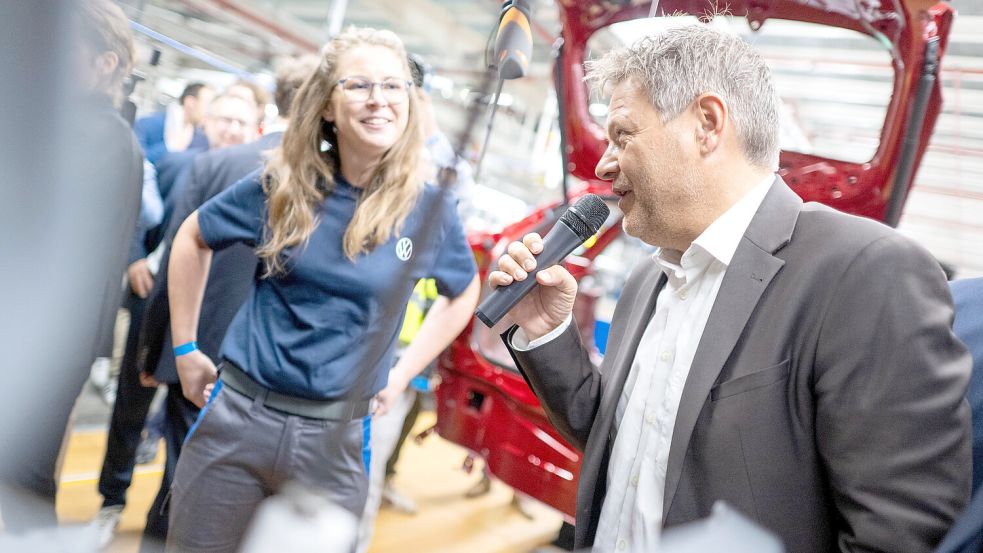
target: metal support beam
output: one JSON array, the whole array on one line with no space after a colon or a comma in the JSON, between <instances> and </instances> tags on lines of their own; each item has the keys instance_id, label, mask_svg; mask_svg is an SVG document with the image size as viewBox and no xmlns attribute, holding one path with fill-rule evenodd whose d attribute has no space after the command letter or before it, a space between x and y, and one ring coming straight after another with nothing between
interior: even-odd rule
<instances>
[{"instance_id":1,"label":"metal support beam","mask_svg":"<svg viewBox=\"0 0 983 553\"><path fill-rule=\"evenodd\" d=\"M234 17L248 24L259 28L276 36L281 39L294 45L302 52L319 52L319 45L305 36L290 30L280 23L254 10L245 7L239 3L229 0L179 0L184 4L199 8L201 3L217 8L223 13Z\"/></svg>"},{"instance_id":2,"label":"metal support beam","mask_svg":"<svg viewBox=\"0 0 983 553\"><path fill-rule=\"evenodd\" d=\"M325 41L329 40L340 33L342 28L347 7L347 0L333 0L326 22L326 26Z\"/></svg>"}]
</instances>

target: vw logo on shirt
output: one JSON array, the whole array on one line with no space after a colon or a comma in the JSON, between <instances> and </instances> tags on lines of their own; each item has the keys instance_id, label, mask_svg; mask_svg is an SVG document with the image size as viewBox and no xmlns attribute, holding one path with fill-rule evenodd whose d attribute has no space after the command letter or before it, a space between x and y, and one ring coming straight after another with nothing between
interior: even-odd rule
<instances>
[{"instance_id":1,"label":"vw logo on shirt","mask_svg":"<svg viewBox=\"0 0 983 553\"><path fill-rule=\"evenodd\" d=\"M413 244L411 239L407 237L403 237L397 242L395 248L397 257L402 261L408 261L412 255L413 249Z\"/></svg>"}]
</instances>

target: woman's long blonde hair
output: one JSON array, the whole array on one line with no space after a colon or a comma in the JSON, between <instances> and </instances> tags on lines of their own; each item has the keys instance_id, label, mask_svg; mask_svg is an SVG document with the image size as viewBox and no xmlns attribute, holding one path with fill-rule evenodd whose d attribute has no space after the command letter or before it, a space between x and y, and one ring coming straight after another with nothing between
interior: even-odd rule
<instances>
[{"instance_id":1,"label":"woman's long blonde hair","mask_svg":"<svg viewBox=\"0 0 983 553\"><path fill-rule=\"evenodd\" d=\"M256 250L265 267L265 277L285 271L284 250L293 246L304 246L317 225L316 207L334 190L334 176L340 169L337 139L333 125L326 123L322 117L338 78L339 59L347 52L360 46L381 46L391 49L402 61L408 81L410 74L405 50L399 38L390 31L367 28L349 27L324 46L318 67L307 79L294 98L289 127L285 131L281 146L274 150L262 178L267 198L268 217L263 244ZM422 142L415 95L411 89L408 100L407 127L395 144L384 153L365 186L343 239L343 251L350 260L375 248L400 232L407 216L412 210L423 185L416 173ZM329 143L328 151L322 151L322 142Z\"/></svg>"}]
</instances>

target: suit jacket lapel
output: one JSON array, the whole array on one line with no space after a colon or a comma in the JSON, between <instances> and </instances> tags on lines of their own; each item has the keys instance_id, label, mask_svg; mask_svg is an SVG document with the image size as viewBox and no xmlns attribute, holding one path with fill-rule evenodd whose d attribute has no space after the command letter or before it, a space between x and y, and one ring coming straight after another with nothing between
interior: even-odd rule
<instances>
[{"instance_id":1,"label":"suit jacket lapel","mask_svg":"<svg viewBox=\"0 0 983 553\"><path fill-rule=\"evenodd\" d=\"M740 243L726 272L692 363L682 394L671 441L664 494L663 523L664 525L681 476L683 461L698 417L719 374L738 341L762 294L785 262L772 254L789 242L802 201L777 177L775 182L763 201Z\"/></svg>"}]
</instances>

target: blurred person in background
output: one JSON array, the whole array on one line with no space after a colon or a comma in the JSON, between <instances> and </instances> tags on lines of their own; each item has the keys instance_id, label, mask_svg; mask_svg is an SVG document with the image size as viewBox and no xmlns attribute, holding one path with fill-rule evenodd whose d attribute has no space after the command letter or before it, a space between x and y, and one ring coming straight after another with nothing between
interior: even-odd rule
<instances>
[{"instance_id":1,"label":"blurred person in background","mask_svg":"<svg viewBox=\"0 0 983 553\"><path fill-rule=\"evenodd\" d=\"M210 104L214 98L214 91L203 83L193 82L185 86L177 102L172 103L165 109L136 120L133 128L145 156L143 199L137 233L141 235L159 224L163 215L163 202L157 179L157 163L170 152L200 152L208 149L208 139L203 127ZM111 373L111 359L114 346L115 320L110 322L110 332L91 368L90 381L100 392L107 404L112 405L116 397L117 382ZM172 180L172 176L164 175Z\"/></svg>"},{"instance_id":2,"label":"blurred person in background","mask_svg":"<svg viewBox=\"0 0 983 553\"><path fill-rule=\"evenodd\" d=\"M104 334L104 340L97 352L97 356L90 369L89 382L93 385L107 405L112 406L115 401L117 390L117 380L112 373L112 358L115 345L115 338L116 320L108 321L109 328ZM160 194L155 166L144 158L143 165L143 186L141 196L141 202L136 232L139 236L159 225L163 218L164 212L163 200Z\"/></svg>"},{"instance_id":3,"label":"blurred person in background","mask_svg":"<svg viewBox=\"0 0 983 553\"><path fill-rule=\"evenodd\" d=\"M425 179L432 183L447 182L450 187L450 192L458 199L458 210L463 219L470 210L475 182L471 165L465 158L459 156L448 137L439 127L434 109L430 82L434 73L432 66L417 54L409 54L409 63L415 86L415 90L420 106L421 129L424 139L423 159L420 167Z\"/></svg>"},{"instance_id":4,"label":"blurred person in background","mask_svg":"<svg viewBox=\"0 0 983 553\"><path fill-rule=\"evenodd\" d=\"M396 35L387 31L349 28L324 46L319 68L303 85L293 103L291 123L267 166L208 201L184 222L173 243L168 278L171 325L178 371L186 398L204 407L184 444L172 487L168 550L235 551L257 504L290 479L319 492L358 517L364 508L369 465L370 405L375 397L381 415L407 387L409 377L420 372L470 320L479 292L475 263L455 211L454 199L421 182L417 174L422 139L405 50ZM252 292L231 323L221 349L221 372L196 346L198 316L212 252L236 243L255 247L262 263ZM431 311L417 336L393 370L391 362L403 312L417 279L434 277L441 295L452 298L441 312Z\"/></svg>"},{"instance_id":5,"label":"blurred person in background","mask_svg":"<svg viewBox=\"0 0 983 553\"><path fill-rule=\"evenodd\" d=\"M65 184L73 189L64 195L69 198L80 188L86 196L101 201L80 204L77 209L93 208L99 211L88 214L92 233L82 233L86 238L96 237L95 242L83 246L93 267L80 268L72 278L85 279L93 285L86 295L63 307L93 317L71 331L77 334L92 334L94 339L90 350L77 357L77 366L60 367L59 378L45 383L45 397L35 398L38 408L16 413L29 435L17 442L16 451L7 452L8 460L0 469L3 523L7 530L18 531L58 524L55 509L57 461L73 405L87 377L98 346L106 339L95 335L110 328L120 301L120 277L125 266L126 243L134 231L139 211L143 172L143 156L132 130L119 114L115 106L121 98L121 84L133 65L133 42L128 20L118 5L108 0L82 0L70 3L71 24L78 40L76 73L79 79L73 112L66 124L68 134L79 137L71 150L51 159L71 166L74 181ZM44 345L55 350L64 346L57 342ZM65 236L64 241L72 243L75 237ZM66 315L63 320L71 321L74 317Z\"/></svg>"},{"instance_id":6,"label":"blurred person in background","mask_svg":"<svg viewBox=\"0 0 983 553\"><path fill-rule=\"evenodd\" d=\"M254 142L259 136L259 126L260 120L253 104L242 98L226 93L216 98L211 105L205 123L204 130L209 142L209 149L223 148L231 146Z\"/></svg>"},{"instance_id":7,"label":"blurred person in background","mask_svg":"<svg viewBox=\"0 0 983 553\"><path fill-rule=\"evenodd\" d=\"M158 183L164 199L164 211L160 223L152 229L138 229L130 244L127 274L130 289L123 306L131 315L107 439L107 444L98 486L99 493L103 496L103 505L93 521L104 544L110 540L126 505L126 494L131 482L139 445L145 439L156 446L162 432L151 427L144 438L144 427L156 389L156 382L141 378L138 366L138 346L146 300L153 287L154 276L162 253L161 244L177 204L187 188L192 163L202 151L186 150L182 152L169 152L158 162L159 174ZM217 150L256 139L255 107L243 99L222 95L212 101L204 126L209 146Z\"/></svg>"},{"instance_id":8,"label":"blurred person in background","mask_svg":"<svg viewBox=\"0 0 983 553\"><path fill-rule=\"evenodd\" d=\"M162 433L167 450L164 472L158 494L148 513L141 551L160 551L166 538L169 507L167 499L182 444L198 413L198 407L184 397L178 377L170 337L166 278L169 255L169 250L164 255L145 314L139 340L138 355L142 383L161 383L167 386L166 400L162 409L163 421ZM315 56L284 62L277 71L275 99L280 118L255 142L203 153L194 160L187 187L178 199L165 240L168 249L182 221L208 200L251 173L263 167L269 151L279 145L289 123L292 100L305 79L316 69L319 59ZM244 244L235 244L216 253L212 259L199 317L198 348L210 358L218 358L222 340L231 321L253 287L254 275L259 262L254 249ZM101 532L105 543L113 533L107 524Z\"/></svg>"},{"instance_id":9,"label":"blurred person in background","mask_svg":"<svg viewBox=\"0 0 983 553\"><path fill-rule=\"evenodd\" d=\"M264 134L266 130L264 124L266 116L266 107L271 101L269 91L255 82L245 79L238 79L225 89L225 94L231 96L238 97L250 102L256 107L257 113L257 123L260 134Z\"/></svg>"},{"instance_id":10,"label":"blurred person in background","mask_svg":"<svg viewBox=\"0 0 983 553\"><path fill-rule=\"evenodd\" d=\"M207 140L202 148L191 148L178 152L168 152L157 162L157 181L160 194L164 201L164 214L159 224L148 232L136 235L131 243L127 273L132 291L139 298L145 298L153 285L153 272L146 257L160 245L176 201L180 196L195 156L209 149L218 149L251 142L259 136L254 106L247 101L234 96L222 95L210 102L203 128Z\"/></svg>"},{"instance_id":11,"label":"blurred person in background","mask_svg":"<svg viewBox=\"0 0 983 553\"><path fill-rule=\"evenodd\" d=\"M155 164L169 152L179 152L187 150L203 150L208 148L208 139L204 132L203 127L214 92L211 88L201 82L193 82L186 85L179 98L177 103L173 103L166 109L138 119L133 126L148 161Z\"/></svg>"}]
</instances>

